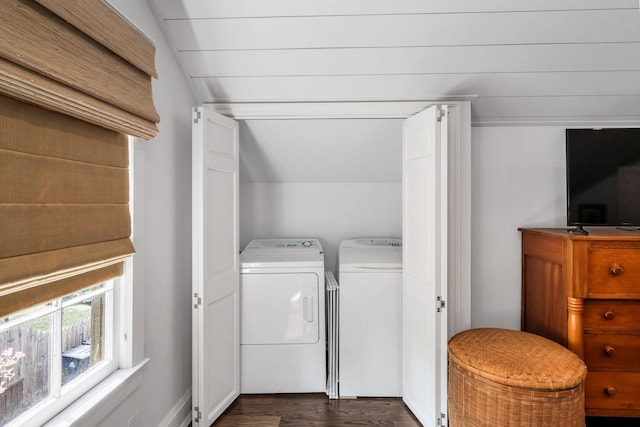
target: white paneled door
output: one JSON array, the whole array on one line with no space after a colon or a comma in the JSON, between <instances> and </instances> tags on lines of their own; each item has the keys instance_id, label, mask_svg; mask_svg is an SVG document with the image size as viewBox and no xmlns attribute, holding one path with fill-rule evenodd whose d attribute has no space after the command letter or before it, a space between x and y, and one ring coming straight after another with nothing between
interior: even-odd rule
<instances>
[{"instance_id":1,"label":"white paneled door","mask_svg":"<svg viewBox=\"0 0 640 427\"><path fill-rule=\"evenodd\" d=\"M403 341L403 400L424 426L446 425L446 380L447 316L444 312L447 287L447 259L448 177L447 107L433 106L405 120L403 127Z\"/></svg>"},{"instance_id":2,"label":"white paneled door","mask_svg":"<svg viewBox=\"0 0 640 427\"><path fill-rule=\"evenodd\" d=\"M193 384L192 391L193 413L193 426L210 426L235 399L240 392L239 359L239 276L238 189L239 155L238 122L203 108L194 108L193 115L192 166L193 190L192 198L193 290Z\"/></svg>"}]
</instances>

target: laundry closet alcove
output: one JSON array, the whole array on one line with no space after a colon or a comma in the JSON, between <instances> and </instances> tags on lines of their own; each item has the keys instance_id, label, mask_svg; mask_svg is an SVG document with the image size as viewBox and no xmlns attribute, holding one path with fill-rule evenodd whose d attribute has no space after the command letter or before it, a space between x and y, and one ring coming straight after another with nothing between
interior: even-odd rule
<instances>
[{"instance_id":1,"label":"laundry closet alcove","mask_svg":"<svg viewBox=\"0 0 640 427\"><path fill-rule=\"evenodd\" d=\"M210 425L239 394L238 253L244 243L253 238L272 237L319 237L325 248L326 268L334 270L339 240L332 228L363 230L363 223L395 235L400 227L404 241L403 306L403 400L421 422L430 424L446 418L446 345L448 337L470 326L470 103L462 102L363 103L268 105L217 104L193 109L193 160L193 387L194 425ZM369 144L362 140L336 145L330 129L335 128L361 135L355 129L361 125L376 129ZM314 140L313 149L298 147L285 151L296 139L280 125L299 129L304 124L311 128L307 138ZM251 131L268 132L269 124L278 124L271 148ZM375 137L389 131L389 145L376 146ZM305 222L287 215L306 214L314 225L306 232ZM344 213L340 208L356 211L364 205L369 213L365 216ZM386 155L402 162L399 180L397 167ZM315 159L311 162L304 161L305 150Z\"/></svg>"}]
</instances>

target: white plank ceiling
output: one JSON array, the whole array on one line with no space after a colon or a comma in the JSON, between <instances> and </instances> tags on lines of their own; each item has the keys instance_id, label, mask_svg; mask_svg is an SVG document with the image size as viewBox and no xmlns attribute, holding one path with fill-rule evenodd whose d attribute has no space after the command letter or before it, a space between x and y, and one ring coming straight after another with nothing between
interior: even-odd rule
<instances>
[{"instance_id":1,"label":"white plank ceiling","mask_svg":"<svg viewBox=\"0 0 640 427\"><path fill-rule=\"evenodd\" d=\"M201 103L347 102L352 101L422 101L457 99L472 101L472 119L474 124L559 123L640 124L640 13L638 0L393 0L148 0Z\"/></svg>"}]
</instances>

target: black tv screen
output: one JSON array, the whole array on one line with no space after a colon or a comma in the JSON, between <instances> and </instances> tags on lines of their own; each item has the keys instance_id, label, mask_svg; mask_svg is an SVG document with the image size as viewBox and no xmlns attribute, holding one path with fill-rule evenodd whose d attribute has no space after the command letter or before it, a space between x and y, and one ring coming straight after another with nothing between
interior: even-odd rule
<instances>
[{"instance_id":1,"label":"black tv screen","mask_svg":"<svg viewBox=\"0 0 640 427\"><path fill-rule=\"evenodd\" d=\"M614 226L640 226L640 128L617 128L615 129L566 129L567 214L567 224L571 226L583 225Z\"/></svg>"}]
</instances>

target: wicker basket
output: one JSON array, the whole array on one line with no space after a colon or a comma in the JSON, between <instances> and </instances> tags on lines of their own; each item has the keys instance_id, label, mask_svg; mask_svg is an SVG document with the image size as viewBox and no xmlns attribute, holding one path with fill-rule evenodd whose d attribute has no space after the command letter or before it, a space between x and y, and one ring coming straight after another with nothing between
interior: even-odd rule
<instances>
[{"instance_id":1,"label":"wicker basket","mask_svg":"<svg viewBox=\"0 0 640 427\"><path fill-rule=\"evenodd\" d=\"M448 379L449 427L503 426L522 426L541 427L546 426L585 427L584 382L586 375L586 366L575 354L558 344L545 338L525 332L500 329L472 329L458 334L450 340L448 350L449 358Z\"/></svg>"}]
</instances>

